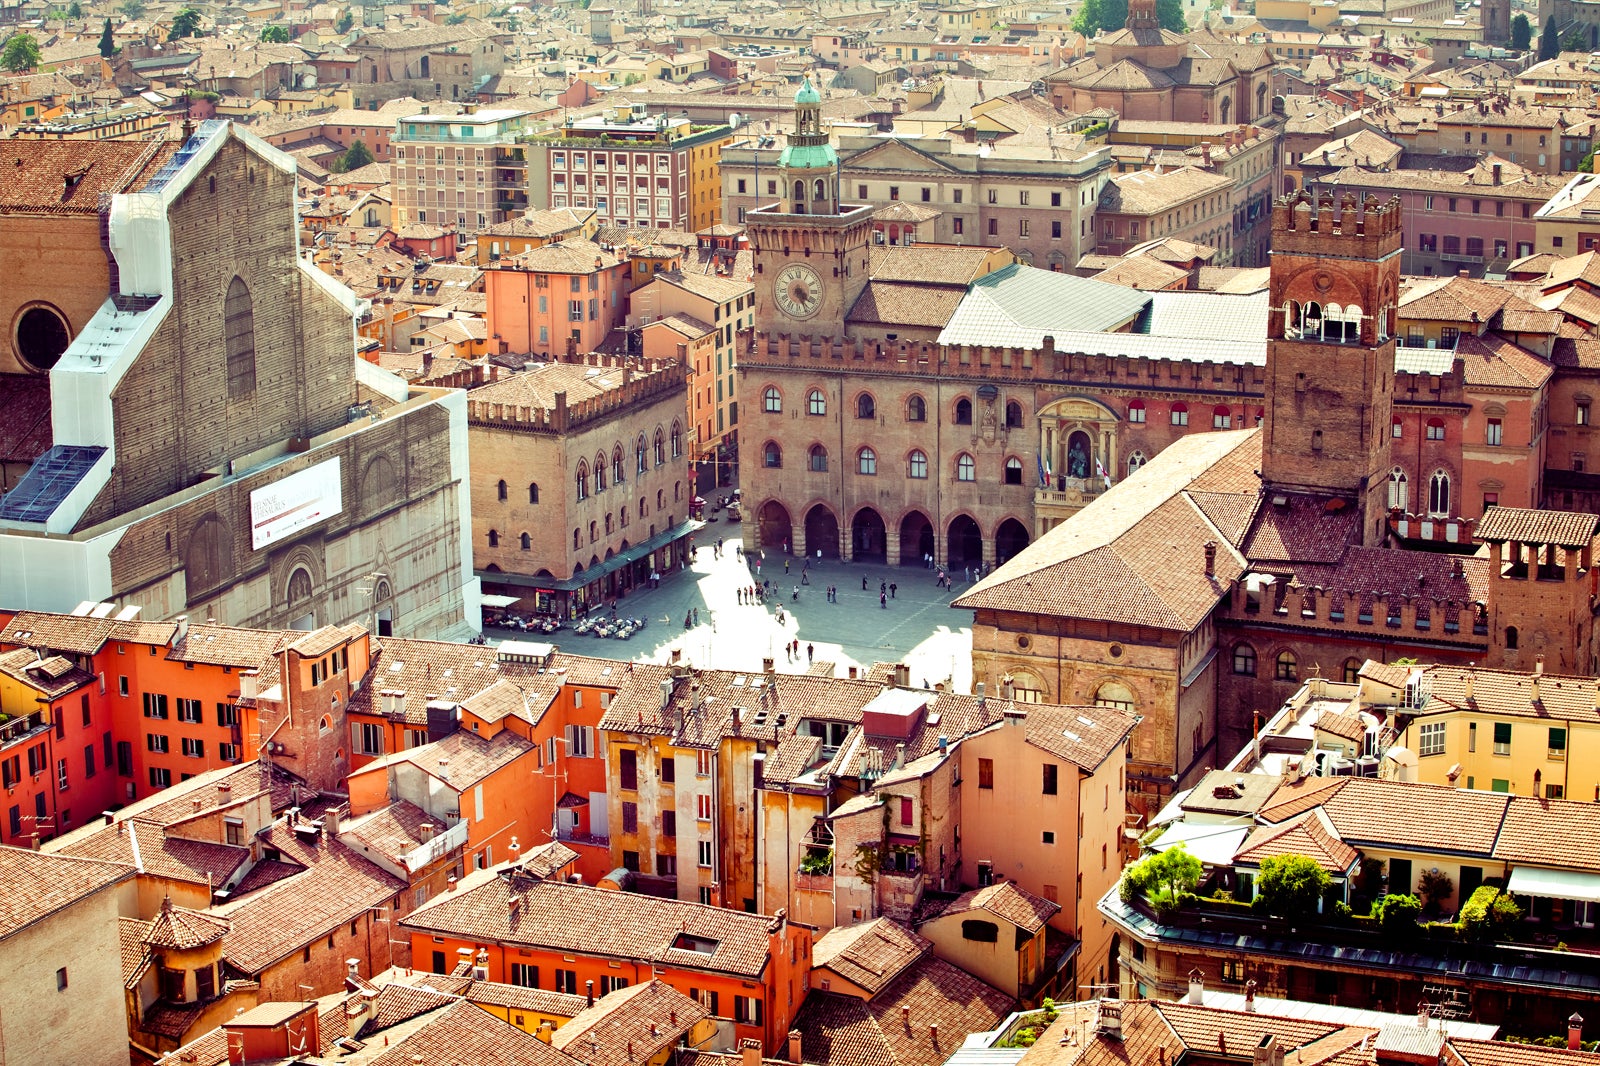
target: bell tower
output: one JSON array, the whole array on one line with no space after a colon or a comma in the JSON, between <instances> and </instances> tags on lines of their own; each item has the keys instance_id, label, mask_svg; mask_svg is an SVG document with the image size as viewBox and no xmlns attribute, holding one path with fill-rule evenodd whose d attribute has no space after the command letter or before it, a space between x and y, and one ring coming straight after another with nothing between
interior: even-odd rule
<instances>
[{"instance_id":1,"label":"bell tower","mask_svg":"<svg viewBox=\"0 0 1600 1066\"><path fill-rule=\"evenodd\" d=\"M757 332L842 336L846 316L868 279L872 206L840 203L838 156L822 123L820 95L807 78L795 97L795 130L777 161L776 201L746 213L745 222L754 260Z\"/></svg>"},{"instance_id":2,"label":"bell tower","mask_svg":"<svg viewBox=\"0 0 1600 1066\"><path fill-rule=\"evenodd\" d=\"M1402 236L1399 200L1315 197L1303 192L1276 203L1272 223L1269 331L1262 475L1265 492L1311 495L1344 500L1361 514L1361 543L1374 545L1383 539L1388 473L1390 469L1396 319Z\"/></svg>"}]
</instances>

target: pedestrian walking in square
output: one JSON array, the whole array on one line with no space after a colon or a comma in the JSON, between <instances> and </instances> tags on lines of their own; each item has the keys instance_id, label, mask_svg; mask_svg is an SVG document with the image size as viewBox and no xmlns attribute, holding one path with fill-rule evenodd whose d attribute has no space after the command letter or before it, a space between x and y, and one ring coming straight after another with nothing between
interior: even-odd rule
<instances>
[{"instance_id":1,"label":"pedestrian walking in square","mask_svg":"<svg viewBox=\"0 0 1600 1066\"><path fill-rule=\"evenodd\" d=\"M868 578L863 574L862 581L862 590L867 591L869 586L868 585Z\"/></svg>"},{"instance_id":2,"label":"pedestrian walking in square","mask_svg":"<svg viewBox=\"0 0 1600 1066\"><path fill-rule=\"evenodd\" d=\"M807 643L806 650L808 665L814 661L814 645Z\"/></svg>"},{"instance_id":3,"label":"pedestrian walking in square","mask_svg":"<svg viewBox=\"0 0 1600 1066\"><path fill-rule=\"evenodd\" d=\"M887 604L887 596L885 592L880 592L880 607L886 610Z\"/></svg>"}]
</instances>

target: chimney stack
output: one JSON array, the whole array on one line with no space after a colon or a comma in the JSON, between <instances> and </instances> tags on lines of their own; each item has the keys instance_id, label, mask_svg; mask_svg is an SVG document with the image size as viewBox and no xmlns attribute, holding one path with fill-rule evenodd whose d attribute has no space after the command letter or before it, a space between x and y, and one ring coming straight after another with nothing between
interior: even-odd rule
<instances>
[{"instance_id":1,"label":"chimney stack","mask_svg":"<svg viewBox=\"0 0 1600 1066\"><path fill-rule=\"evenodd\" d=\"M1245 1011L1253 1013L1255 1010L1255 997L1257 985L1253 979L1246 982L1245 989L1245 1002L1244 1007Z\"/></svg>"},{"instance_id":2,"label":"chimney stack","mask_svg":"<svg viewBox=\"0 0 1600 1066\"><path fill-rule=\"evenodd\" d=\"M673 683L671 679L664 679L660 682L661 702L661 709L665 710L670 703L673 695Z\"/></svg>"},{"instance_id":3,"label":"chimney stack","mask_svg":"<svg viewBox=\"0 0 1600 1066\"><path fill-rule=\"evenodd\" d=\"M323 825L325 837L330 839L337 836L340 831L341 820L340 815L336 809L330 809L323 815Z\"/></svg>"},{"instance_id":4,"label":"chimney stack","mask_svg":"<svg viewBox=\"0 0 1600 1066\"><path fill-rule=\"evenodd\" d=\"M1210 577L1215 577L1215 566L1217 547L1216 541L1207 541L1204 545L1205 576Z\"/></svg>"},{"instance_id":5,"label":"chimney stack","mask_svg":"<svg viewBox=\"0 0 1600 1066\"><path fill-rule=\"evenodd\" d=\"M798 1029L788 1031L787 1040L788 1061L799 1065L802 1061L802 1035Z\"/></svg>"},{"instance_id":6,"label":"chimney stack","mask_svg":"<svg viewBox=\"0 0 1600 1066\"><path fill-rule=\"evenodd\" d=\"M762 1066L762 1046L759 1040L751 1038L746 1038L740 1041L741 1066Z\"/></svg>"},{"instance_id":7,"label":"chimney stack","mask_svg":"<svg viewBox=\"0 0 1600 1066\"><path fill-rule=\"evenodd\" d=\"M1475 684L1475 675L1474 664L1469 664L1469 667L1464 676L1464 701L1468 703L1472 702L1474 698Z\"/></svg>"},{"instance_id":8,"label":"chimney stack","mask_svg":"<svg viewBox=\"0 0 1600 1066\"><path fill-rule=\"evenodd\" d=\"M586 981L586 998L587 1006L593 1006L595 1001L594 990L595 982L591 979Z\"/></svg>"},{"instance_id":9,"label":"chimney stack","mask_svg":"<svg viewBox=\"0 0 1600 1066\"><path fill-rule=\"evenodd\" d=\"M1197 969L1191 969L1188 974L1188 997L1187 1002L1194 1005L1202 1005L1204 996L1204 982L1202 972Z\"/></svg>"},{"instance_id":10,"label":"chimney stack","mask_svg":"<svg viewBox=\"0 0 1600 1066\"><path fill-rule=\"evenodd\" d=\"M1582 1031L1584 1020L1580 1014L1574 1012L1568 1019L1568 1025L1567 1046L1569 1050L1577 1051L1582 1049Z\"/></svg>"}]
</instances>

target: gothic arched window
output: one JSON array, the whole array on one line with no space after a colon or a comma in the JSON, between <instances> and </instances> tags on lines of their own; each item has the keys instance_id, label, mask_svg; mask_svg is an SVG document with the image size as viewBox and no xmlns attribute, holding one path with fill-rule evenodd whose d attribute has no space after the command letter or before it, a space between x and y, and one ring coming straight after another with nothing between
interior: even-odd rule
<instances>
[{"instance_id":1,"label":"gothic arched window","mask_svg":"<svg viewBox=\"0 0 1600 1066\"><path fill-rule=\"evenodd\" d=\"M233 399L243 398L253 393L256 383L256 364L254 344L253 303L248 287L240 277L235 276L229 284L225 299L225 348L227 364L229 397Z\"/></svg>"}]
</instances>

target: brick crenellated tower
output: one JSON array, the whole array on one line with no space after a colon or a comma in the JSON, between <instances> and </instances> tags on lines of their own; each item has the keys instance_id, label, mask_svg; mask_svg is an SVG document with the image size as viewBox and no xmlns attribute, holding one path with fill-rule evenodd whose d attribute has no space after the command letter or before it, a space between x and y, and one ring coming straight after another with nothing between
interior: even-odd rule
<instances>
[{"instance_id":1,"label":"brick crenellated tower","mask_svg":"<svg viewBox=\"0 0 1600 1066\"><path fill-rule=\"evenodd\" d=\"M1343 500L1360 510L1363 543L1375 544L1383 540L1387 476L1390 466L1396 316L1402 236L1399 203L1358 202L1354 196L1313 198L1302 192L1275 205L1272 227L1269 336L1262 476L1266 493L1311 495Z\"/></svg>"}]
</instances>

